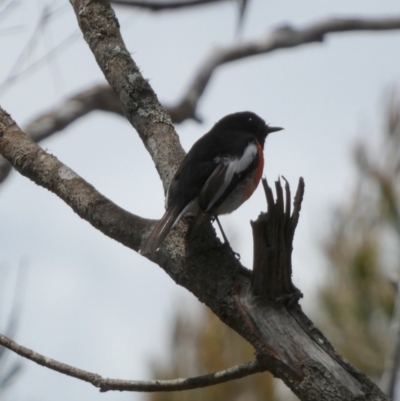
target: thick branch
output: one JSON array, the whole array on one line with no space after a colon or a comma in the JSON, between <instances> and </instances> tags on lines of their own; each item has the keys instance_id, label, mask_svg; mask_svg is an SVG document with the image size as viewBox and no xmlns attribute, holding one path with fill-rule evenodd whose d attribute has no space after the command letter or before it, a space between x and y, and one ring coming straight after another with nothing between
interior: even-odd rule
<instances>
[{"instance_id":1,"label":"thick branch","mask_svg":"<svg viewBox=\"0 0 400 401\"><path fill-rule=\"evenodd\" d=\"M76 14L78 22L86 40L107 80L119 99L123 112L129 121L137 131L153 160L162 181L165 190L184 156L184 152L172 125L170 117L160 104L154 92L147 81L143 76L127 50L119 31L119 24L112 9L108 3L102 1L70 0Z\"/></svg>"},{"instance_id":2,"label":"thick branch","mask_svg":"<svg viewBox=\"0 0 400 401\"><path fill-rule=\"evenodd\" d=\"M181 378L169 380L138 381L130 380L108 379L94 373L83 370L47 357L28 348L22 346L5 336L0 334L0 344L10 350L40 365L63 374L79 379L92 384L103 392L112 390L123 391L148 392L160 392L179 391L206 387L245 377L257 373L265 371L265 367L257 361L247 363L235 366L228 369L210 374L188 378Z\"/></svg>"},{"instance_id":3,"label":"thick branch","mask_svg":"<svg viewBox=\"0 0 400 401\"><path fill-rule=\"evenodd\" d=\"M130 214L119 207L102 195L92 186L52 155L48 154L22 132L9 115L0 107L0 153L12 163L13 167L23 175L58 195L64 201L81 217L86 219L91 224L116 240L125 244L129 243L130 247L137 250L141 244L143 233L150 229L152 221Z\"/></svg>"},{"instance_id":4,"label":"thick branch","mask_svg":"<svg viewBox=\"0 0 400 401\"><path fill-rule=\"evenodd\" d=\"M351 18L331 19L311 25L302 29L298 29L288 26L279 28L271 32L264 38L254 41L219 49L210 54L199 69L181 100L174 105L165 106L173 123L180 123L188 119L194 119L200 123L201 119L197 114L198 103L215 71L222 65L248 57L265 54L284 48L299 46L313 42L322 42L325 35L332 33L353 31L380 30L389 30L400 29L400 18L357 19ZM81 117L94 110L102 110L123 115L118 96L108 85L99 85L73 96L54 109L36 119L27 126L26 131L36 142L40 141L61 130ZM11 169L10 164L0 157L0 183L4 181ZM159 4L154 3L155 7L168 4L163 2ZM140 6L141 2L133 2L135 6ZM180 149L175 151L180 154Z\"/></svg>"},{"instance_id":5,"label":"thick branch","mask_svg":"<svg viewBox=\"0 0 400 401\"><path fill-rule=\"evenodd\" d=\"M205 226L193 241L184 242L184 222L176 226L159 251L151 257L177 283L191 291L198 299L206 304L228 325L254 346L258 360L276 376L282 379L303 401L361 401L388 400L377 387L363 375L342 360L329 343L304 315L295 300L289 304L279 299L271 300L253 293L250 272L243 268L228 249L216 247L217 242L209 226ZM104 2L77 1L72 1L82 29L111 85L121 99L124 111L137 129L159 169L165 167L168 172L160 172L165 185L168 181L168 175L179 160L169 163L170 158L175 158L180 147L169 123L159 117L164 115L148 83L143 83L141 75L136 75L136 67L120 41L117 23L113 14ZM55 158L47 154L25 136L5 112L0 111L0 151L20 172L58 195L84 218L107 235L134 249L138 249L143 233L149 230L150 222L125 212L98 193L93 188ZM286 269L289 265L278 258L279 268ZM163 140L170 141L163 151L161 144ZM277 222L285 220L278 218Z\"/></svg>"}]
</instances>

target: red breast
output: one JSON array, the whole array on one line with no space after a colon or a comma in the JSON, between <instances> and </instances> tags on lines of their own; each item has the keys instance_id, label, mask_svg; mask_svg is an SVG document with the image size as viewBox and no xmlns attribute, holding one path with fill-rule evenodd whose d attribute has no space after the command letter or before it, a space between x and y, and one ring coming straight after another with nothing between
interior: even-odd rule
<instances>
[{"instance_id":1,"label":"red breast","mask_svg":"<svg viewBox=\"0 0 400 401\"><path fill-rule=\"evenodd\" d=\"M246 184L245 195L245 199L247 200L253 193L257 187L259 183L263 173L264 164L264 160L263 149L259 142L257 140L258 154L258 164L253 174L252 181L251 179L247 185Z\"/></svg>"}]
</instances>

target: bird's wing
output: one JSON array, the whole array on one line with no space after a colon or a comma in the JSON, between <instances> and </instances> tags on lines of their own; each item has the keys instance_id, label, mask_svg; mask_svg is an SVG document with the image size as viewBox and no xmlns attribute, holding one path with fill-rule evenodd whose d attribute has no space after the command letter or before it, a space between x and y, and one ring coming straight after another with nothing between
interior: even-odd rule
<instances>
[{"instance_id":1,"label":"bird's wing","mask_svg":"<svg viewBox=\"0 0 400 401\"><path fill-rule=\"evenodd\" d=\"M171 182L167 193L166 202L166 209L176 204L179 204L181 209L182 210L199 195L206 181L219 165L212 160L199 161L197 160L188 160L184 160L184 161L176 173Z\"/></svg>"},{"instance_id":2,"label":"bird's wing","mask_svg":"<svg viewBox=\"0 0 400 401\"><path fill-rule=\"evenodd\" d=\"M258 147L256 142L249 142L241 157L235 158L229 158L229 157L217 159L214 161L218 164L203 186L199 195L199 202L200 208L207 212L211 211L216 205L220 205L232 191L240 181L244 178L246 170L250 168L258 158Z\"/></svg>"}]
</instances>

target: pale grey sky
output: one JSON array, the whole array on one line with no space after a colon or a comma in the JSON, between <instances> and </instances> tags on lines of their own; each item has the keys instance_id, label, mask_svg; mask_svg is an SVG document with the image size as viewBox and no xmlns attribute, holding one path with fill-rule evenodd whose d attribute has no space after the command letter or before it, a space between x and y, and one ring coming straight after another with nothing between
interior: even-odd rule
<instances>
[{"instance_id":1,"label":"pale grey sky","mask_svg":"<svg viewBox=\"0 0 400 401\"><path fill-rule=\"evenodd\" d=\"M317 245L329 226L330 211L347 194L353 179L351 151L357 137L376 142L381 128L384 93L391 85L400 83L400 32L350 33L332 35L322 44L313 44L233 63L218 70L200 103L199 113L205 120L203 125L188 121L176 128L186 150L224 114L251 109L272 124L282 126L286 130L267 138L265 173L270 182L283 174L294 188L300 175L305 178L306 192L294 250L294 282L305 294L304 304L309 311L313 288L323 280L325 267ZM187 291L175 285L161 269L93 229L52 194L15 173L0 188L1 266L11 285L22 257L29 261L23 313L16 341L50 357L109 377L131 379L148 379L148 361L163 359L168 348L170 319L179 303L197 303ZM146 217L159 218L163 211L163 192L154 168L135 131L121 117L95 112L41 144L116 203L128 210ZM154 14L117 8L125 41L134 58L163 102L175 102L200 64L213 48L233 43L238 11L232 2L219 5L195 10ZM79 34L79 38L51 63L18 82L0 96L0 104L23 126L38 114L60 102L72 93L104 80L87 46ZM395 0L281 1L252 0L241 40L261 37L272 27L285 23L301 26L331 16L375 16L400 14L400 4ZM144 396L127 393L100 393L90 385L45 369L26 360L19 382L9 390L6 401L98 400L111 401L139 400ZM24 25L23 32L0 37L0 83L5 79L31 34L45 1L24 1L2 26ZM252 246L249 221L265 209L264 194L259 188L255 195L233 215L222 219L245 266L251 267ZM68 3L61 0L55 3L66 7L44 32L38 47L30 52L29 63L38 58L56 44L78 29L74 15Z\"/></svg>"}]
</instances>

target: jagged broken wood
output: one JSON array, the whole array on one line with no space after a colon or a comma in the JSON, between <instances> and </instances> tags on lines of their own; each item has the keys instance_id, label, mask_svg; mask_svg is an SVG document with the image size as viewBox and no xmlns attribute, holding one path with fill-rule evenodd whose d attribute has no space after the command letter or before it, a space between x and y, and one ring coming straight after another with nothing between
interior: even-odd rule
<instances>
[{"instance_id":1,"label":"jagged broken wood","mask_svg":"<svg viewBox=\"0 0 400 401\"><path fill-rule=\"evenodd\" d=\"M285 191L283 191L280 180L275 182L276 200L265 178L263 184L268 206L268 213L262 213L256 221L252 223L254 242L254 262L251 286L242 290L237 297L238 308L243 312L243 320L254 330L253 346L256 343L257 359L265 363L269 370L279 377L290 377L291 383L298 382L298 386L290 387L303 400L387 400L388 398L363 375L346 362L342 358L302 311L298 301L302 295L292 282L292 265L291 260L294 234L298 221L304 193L304 180L300 178L293 206L293 213L291 213L291 197L289 185L285 182Z\"/></svg>"},{"instance_id":2,"label":"jagged broken wood","mask_svg":"<svg viewBox=\"0 0 400 401\"><path fill-rule=\"evenodd\" d=\"M254 246L254 258L252 280L252 290L254 295L262 297L267 297L271 299L284 299L302 296L300 291L296 289L291 280L292 272L291 258L293 247L292 245L295 231L299 218L300 209L304 193L304 182L302 178L300 181L294 203L293 215L291 215L290 190L289 186L286 180L285 187L285 203L283 191L279 180L275 184L277 196L276 203L274 200L272 191L265 178L262 182L268 206L268 213L262 213L256 222L252 223Z\"/></svg>"}]
</instances>

